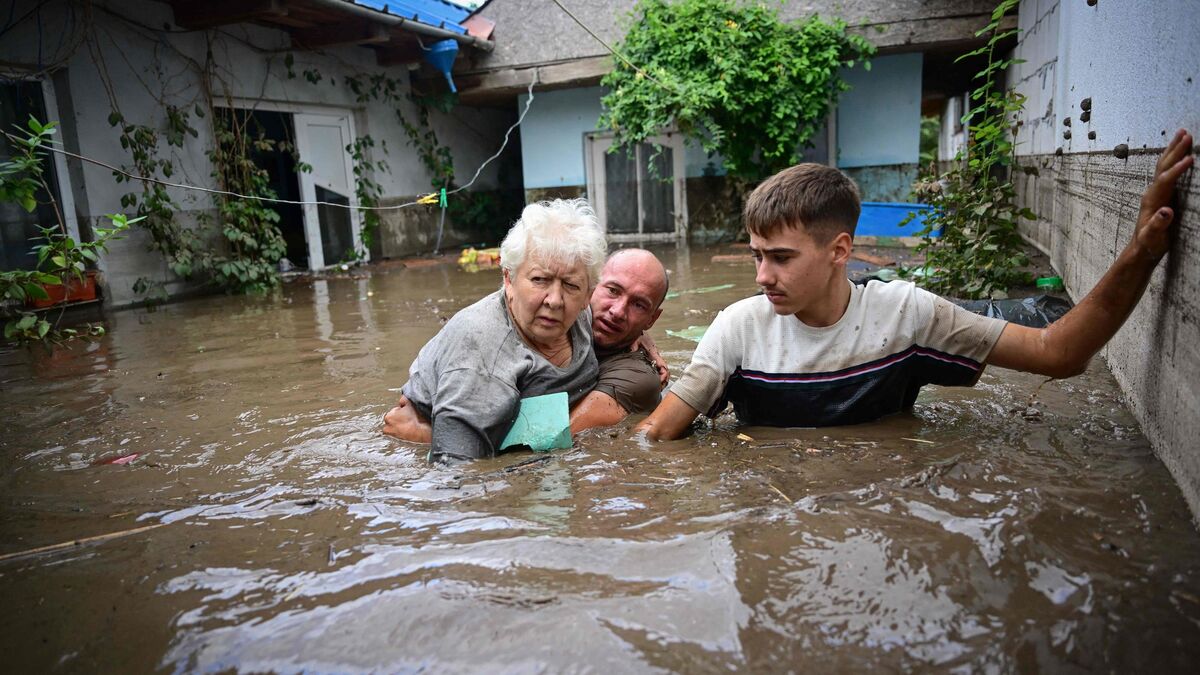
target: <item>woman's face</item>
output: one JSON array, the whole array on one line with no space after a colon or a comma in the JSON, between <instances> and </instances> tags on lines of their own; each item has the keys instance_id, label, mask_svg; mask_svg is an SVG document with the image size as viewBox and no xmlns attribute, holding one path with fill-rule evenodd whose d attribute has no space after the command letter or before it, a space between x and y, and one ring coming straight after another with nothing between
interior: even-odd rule
<instances>
[{"instance_id":1,"label":"woman's face","mask_svg":"<svg viewBox=\"0 0 1200 675\"><path fill-rule=\"evenodd\" d=\"M572 265L547 261L531 255L512 273L504 271L504 288L511 314L516 325L525 338L536 346L550 346L561 341L589 301L590 295L589 281L586 267L581 261Z\"/></svg>"}]
</instances>

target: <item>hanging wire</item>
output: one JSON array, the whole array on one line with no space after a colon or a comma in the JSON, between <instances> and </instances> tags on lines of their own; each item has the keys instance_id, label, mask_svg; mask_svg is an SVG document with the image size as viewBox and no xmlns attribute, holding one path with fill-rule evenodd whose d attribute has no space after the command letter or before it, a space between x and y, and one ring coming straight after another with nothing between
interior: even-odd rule
<instances>
[{"instance_id":1,"label":"hanging wire","mask_svg":"<svg viewBox=\"0 0 1200 675\"><path fill-rule=\"evenodd\" d=\"M48 144L40 147L46 150L102 167L130 179L169 187L237 198L272 203L305 206L309 205L324 206L365 211L384 211L405 208L422 202L414 201L398 205L373 207L342 204L324 201L304 201L290 200L253 195L248 195L217 189L172 182L133 174L105 162L84 156ZM23 142L20 138L8 133L3 133L10 141Z\"/></svg>"},{"instance_id":2,"label":"hanging wire","mask_svg":"<svg viewBox=\"0 0 1200 675\"><path fill-rule=\"evenodd\" d=\"M612 54L618 58L635 71L659 86L669 91L676 92L673 88L666 85L635 64L623 54L610 45L581 20L569 9L558 0L551 0L556 5L584 30L596 40Z\"/></svg>"},{"instance_id":3,"label":"hanging wire","mask_svg":"<svg viewBox=\"0 0 1200 675\"><path fill-rule=\"evenodd\" d=\"M525 106L518 118L518 120L506 130L503 142L499 150L483 162L479 167L470 181L464 185L447 192L447 194L453 194L463 190L471 186L479 177L483 169L491 162L501 155L507 146L511 132L521 124L529 110L534 98L533 90L535 85L539 82L540 74L540 69L535 67L534 72L534 76L528 86L527 93L528 98Z\"/></svg>"}]
</instances>

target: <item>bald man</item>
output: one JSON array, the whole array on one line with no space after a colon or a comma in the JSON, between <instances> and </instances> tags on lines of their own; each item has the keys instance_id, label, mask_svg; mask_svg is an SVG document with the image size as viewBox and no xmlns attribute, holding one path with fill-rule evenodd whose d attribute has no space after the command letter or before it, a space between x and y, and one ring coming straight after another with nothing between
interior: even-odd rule
<instances>
[{"instance_id":1,"label":"bald man","mask_svg":"<svg viewBox=\"0 0 1200 675\"><path fill-rule=\"evenodd\" d=\"M632 248L614 252L606 262L591 298L593 337L600 372L596 388L571 411L571 431L575 433L588 428L617 424L630 414L651 412L659 403L663 382L653 362L642 349L630 350L636 341L644 339L644 332L653 325L662 313L661 305L667 293L669 284L665 268L655 255L647 250Z\"/></svg>"},{"instance_id":2,"label":"bald man","mask_svg":"<svg viewBox=\"0 0 1200 675\"><path fill-rule=\"evenodd\" d=\"M599 377L596 387L572 410L570 418L572 434L593 427L615 425L630 414L651 412L659 404L661 388L665 383L665 364L662 377L652 360L642 348L632 349L634 343L654 345L644 334L661 315L661 305L668 291L668 278L663 264L649 251L631 248L619 250L608 258L590 300L595 351L599 362ZM413 409L406 398L401 395L400 402L385 415L384 433L405 440L429 443L431 429L428 421Z\"/></svg>"}]
</instances>

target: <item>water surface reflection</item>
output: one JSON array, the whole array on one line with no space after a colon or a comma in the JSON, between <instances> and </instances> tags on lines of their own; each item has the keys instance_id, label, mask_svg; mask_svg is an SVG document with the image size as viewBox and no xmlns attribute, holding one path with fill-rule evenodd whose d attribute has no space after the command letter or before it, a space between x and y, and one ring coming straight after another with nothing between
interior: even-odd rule
<instances>
[{"instance_id":1,"label":"water surface reflection","mask_svg":"<svg viewBox=\"0 0 1200 675\"><path fill-rule=\"evenodd\" d=\"M289 285L277 298L213 298L112 316L105 340L52 355L20 351L0 355L6 422L0 446L0 554L160 522L152 531L43 556L0 561L1 645L16 671L386 671L551 670L675 671L924 668L968 671L1186 669L1200 657L1200 543L1184 503L1100 365L1069 383L995 371L972 390L927 389L912 414L858 427L820 430L734 429L728 417L684 440L643 448L621 429L586 432L570 451L550 456L512 455L456 469L429 468L420 451L379 436L378 425L418 350L453 312L497 287L498 275L427 266ZM694 248L682 255L667 249L675 290L733 283L735 288L672 300L653 333L678 373L694 346L663 331L708 323L722 306L754 292L752 269L707 262L719 250ZM128 465L92 465L97 458L139 453Z\"/></svg>"}]
</instances>

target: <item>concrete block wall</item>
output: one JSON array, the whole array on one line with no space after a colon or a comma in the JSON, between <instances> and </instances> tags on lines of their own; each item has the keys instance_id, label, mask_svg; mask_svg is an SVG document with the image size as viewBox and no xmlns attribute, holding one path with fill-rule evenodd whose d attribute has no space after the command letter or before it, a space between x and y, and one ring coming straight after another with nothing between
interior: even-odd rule
<instances>
[{"instance_id":1,"label":"concrete block wall","mask_svg":"<svg viewBox=\"0 0 1200 675\"><path fill-rule=\"evenodd\" d=\"M1163 0L1141 3L1023 0L1019 25L1024 29L1014 56L1027 61L1010 71L1009 85L1028 96L1017 138L1021 163L1039 168L1039 175L1018 178L1020 196L1041 218L1025 228L1025 234L1048 253L1074 299L1079 300L1094 286L1132 236L1141 194L1151 178L1159 152L1178 127L1200 134L1200 55L1192 43L1200 31L1200 4L1192 0ZM1200 171L1193 170L1180 181L1178 231L1171 252L1155 271L1144 298L1102 353L1155 451L1175 477L1195 516L1200 512L1200 334ZM1129 157L1119 159L1112 150L1119 144L1129 147ZM1090 119L1082 121L1083 99L1090 99Z\"/></svg>"}]
</instances>

